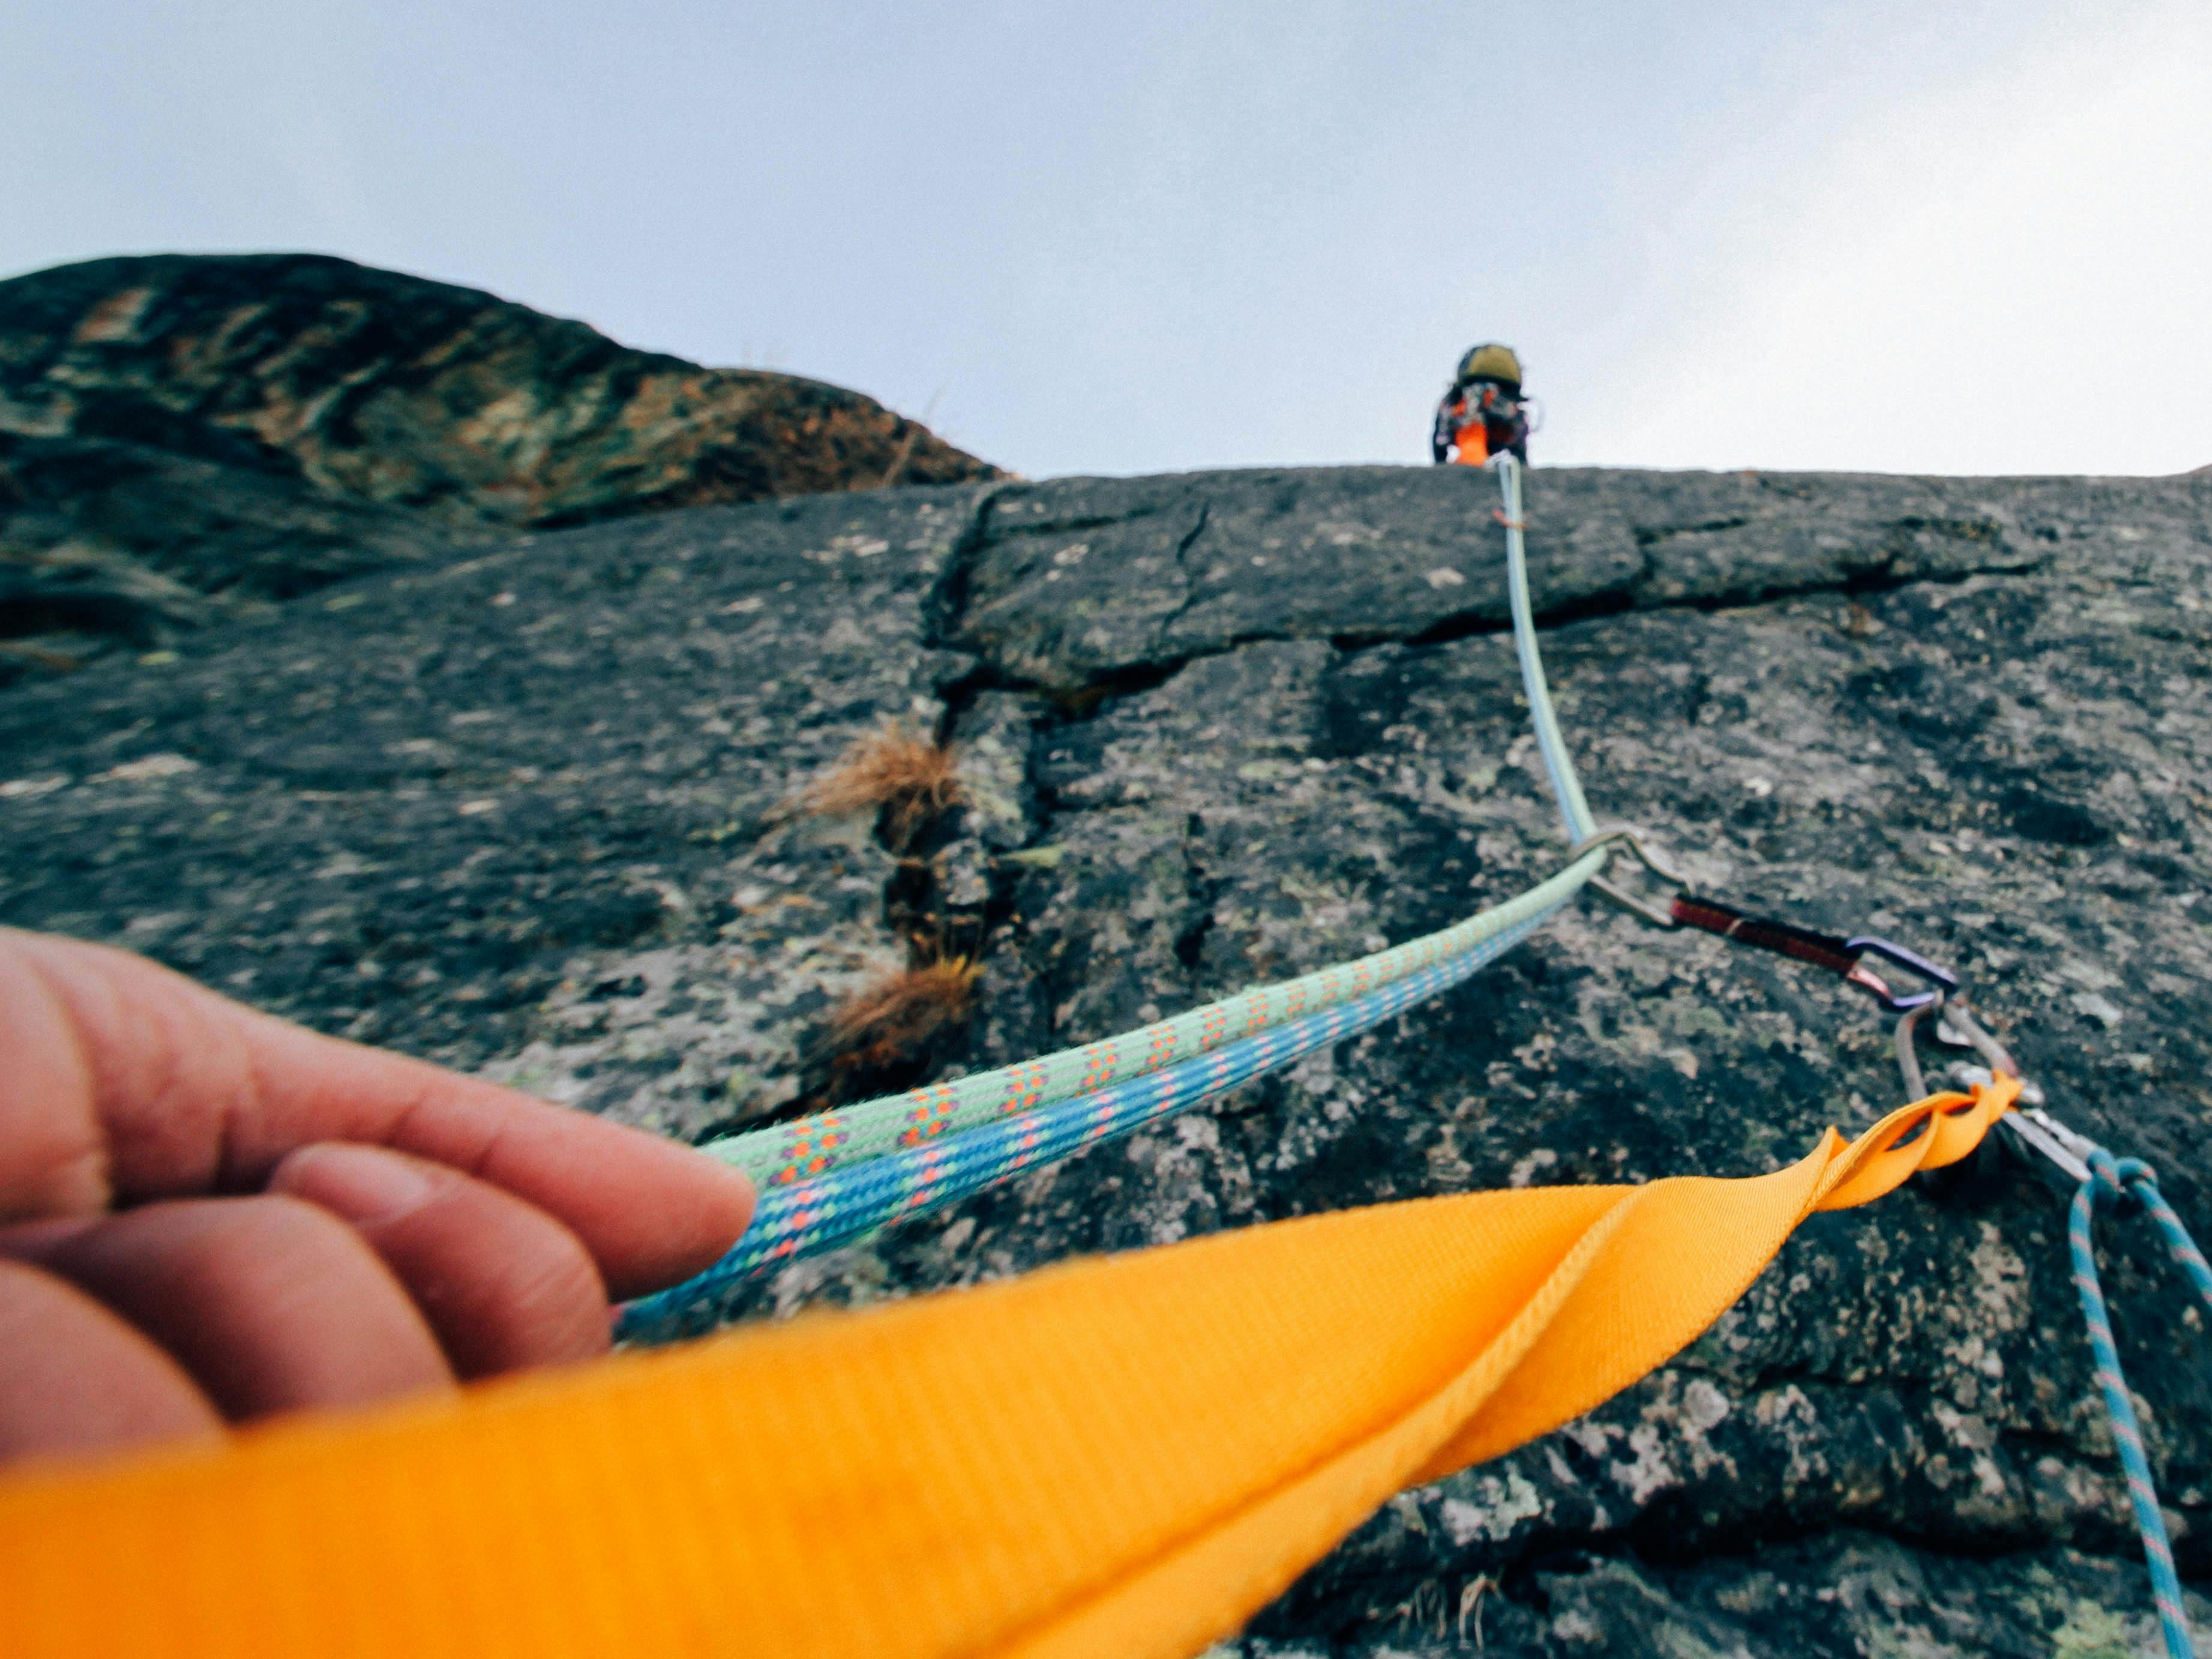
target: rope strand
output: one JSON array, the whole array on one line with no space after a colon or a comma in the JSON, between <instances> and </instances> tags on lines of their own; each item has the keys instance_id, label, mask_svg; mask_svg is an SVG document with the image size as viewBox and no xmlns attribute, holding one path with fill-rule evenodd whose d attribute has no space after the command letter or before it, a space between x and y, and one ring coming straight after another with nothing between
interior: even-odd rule
<instances>
[{"instance_id":1,"label":"rope strand","mask_svg":"<svg viewBox=\"0 0 2212 1659\"><path fill-rule=\"evenodd\" d=\"M1503 520L1506 531L1509 598L1516 653L1537 742L1571 845L1579 844L1597 832L1559 726L1538 647L1527 572L1519 462L1510 452L1497 459L1500 484L1505 503Z\"/></svg>"},{"instance_id":2,"label":"rope strand","mask_svg":"<svg viewBox=\"0 0 2212 1659\"><path fill-rule=\"evenodd\" d=\"M1443 930L1349 963L1337 963L1290 981L1258 988L1137 1030L1030 1060L708 1143L701 1149L743 1170L764 1190L821 1176L834 1169L881 1158L949 1133L957 1133L1196 1058L1224 1044L1371 991L1461 956L1505 929L1571 896L1604 867L1605 854L1601 848L1527 892Z\"/></svg>"},{"instance_id":3,"label":"rope strand","mask_svg":"<svg viewBox=\"0 0 2212 1659\"><path fill-rule=\"evenodd\" d=\"M616 1334L628 1341L668 1340L711 1326L712 1305L722 1291L797 1260L848 1243L903 1217L940 1207L1092 1145L1126 1134L1329 1044L1358 1034L1471 976L1544 924L1572 896L1569 893L1459 955L1355 1000L1284 1024L1176 1066L794 1184L767 1188L746 1233L720 1261L681 1285L624 1306Z\"/></svg>"},{"instance_id":4,"label":"rope strand","mask_svg":"<svg viewBox=\"0 0 2212 1659\"><path fill-rule=\"evenodd\" d=\"M2100 1205L2119 1206L2130 1197L2140 1200L2166 1236L2170 1254L2182 1265L2209 1305L2212 1305L2212 1271L2179 1217L2161 1195L2151 1167L2136 1158L2117 1160L2101 1147L2088 1155L2091 1179L2079 1185L2070 1207L2069 1237L2075 1279L2094 1358L2096 1375L2106 1406L2152 1584L2168 1659L2196 1659L2180 1585L2137 1418L2122 1369L2095 1262L2091 1226Z\"/></svg>"}]
</instances>

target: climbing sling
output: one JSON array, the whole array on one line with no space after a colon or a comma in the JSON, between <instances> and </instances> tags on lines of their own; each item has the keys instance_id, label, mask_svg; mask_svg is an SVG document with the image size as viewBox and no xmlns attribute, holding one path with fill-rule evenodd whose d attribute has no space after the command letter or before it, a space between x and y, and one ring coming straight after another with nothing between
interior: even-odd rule
<instances>
[{"instance_id":1,"label":"climbing sling","mask_svg":"<svg viewBox=\"0 0 2212 1659\"><path fill-rule=\"evenodd\" d=\"M775 1655L902 1659L988 1654L1182 1659L1237 1626L1395 1491L1505 1451L1582 1413L1680 1350L1737 1298L1806 1214L1866 1201L1970 1150L2013 1097L2009 1081L1902 1108L1848 1146L1831 1130L1801 1162L1765 1176L1474 1193L1315 1216L1046 1270L1020 1279L856 1314L819 1315L354 1416L324 1415L240 1434L228 1448L162 1453L89 1469L19 1475L0 1487L12 1655L504 1656Z\"/></svg>"},{"instance_id":2,"label":"climbing sling","mask_svg":"<svg viewBox=\"0 0 2212 1659\"><path fill-rule=\"evenodd\" d=\"M1067 1655L1180 1659L1233 1630L1393 1492L1506 1451L1583 1413L1680 1350L1739 1297L1806 1215L1862 1204L1970 1152L2021 1090L2002 1072L1898 1109L1848 1145L1832 1129L1800 1161L1761 1176L1469 1193L1283 1221L854 1313L819 1313L422 1401L282 1421L207 1445L20 1472L0 1481L0 1562L12 1655L531 1656ZM1103 1046L845 1114L849 1135L793 1125L738 1158L764 1173L764 1200L884 1169L817 1234L841 1236L1020 1168L1021 1137L1036 1133L1035 1161L1084 1143L1109 1094L1138 1086L1102 1133L1212 1091L1203 1085L1237 1042L1328 1042L1396 997L1412 1000L1535 926L1601 870L1607 854L1563 763L1552 772L1576 854L1553 882L1448 933L1451 945L1293 997L1278 987ZM1504 463L1516 622L1540 744L1558 744L1527 617L1516 470ZM764 1200L761 1220L799 1251L811 1224ZM676 1314L757 1262L722 1268L656 1311ZM936 1108L964 1127L908 1139ZM950 1170L940 1189L912 1158L936 1151Z\"/></svg>"}]
</instances>

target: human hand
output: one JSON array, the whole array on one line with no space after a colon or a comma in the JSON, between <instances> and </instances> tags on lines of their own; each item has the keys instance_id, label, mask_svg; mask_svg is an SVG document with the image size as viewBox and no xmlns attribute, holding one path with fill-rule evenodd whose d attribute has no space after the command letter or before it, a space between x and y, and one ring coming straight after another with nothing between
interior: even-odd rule
<instances>
[{"instance_id":1,"label":"human hand","mask_svg":"<svg viewBox=\"0 0 2212 1659\"><path fill-rule=\"evenodd\" d=\"M141 957L59 938L0 929L0 1461L214 1433L222 1425L296 1408L348 1405L604 1352L610 1344L609 1293L626 1297L677 1281L714 1261L744 1229L754 1196L744 1176L683 1146L412 1060L320 1036L234 1003Z\"/></svg>"}]
</instances>

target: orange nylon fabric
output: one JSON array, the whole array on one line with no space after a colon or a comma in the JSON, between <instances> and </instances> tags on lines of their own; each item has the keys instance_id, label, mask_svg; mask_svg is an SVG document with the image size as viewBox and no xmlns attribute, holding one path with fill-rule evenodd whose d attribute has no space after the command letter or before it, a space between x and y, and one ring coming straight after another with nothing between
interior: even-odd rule
<instances>
[{"instance_id":1,"label":"orange nylon fabric","mask_svg":"<svg viewBox=\"0 0 2212 1659\"><path fill-rule=\"evenodd\" d=\"M1760 1177L1475 1193L1290 1220L854 1314L822 1314L576 1370L483 1386L449 1401L271 1425L216 1448L19 1475L0 1483L0 1588L11 1656L460 1659L766 1655L916 1659L988 1655L1182 1659L1233 1630L1394 1492L1524 1443L1587 1410L1680 1350L1741 1294L1805 1215L1879 1197L1914 1171L1961 1158L2013 1101L2015 1083L1907 1106L1847 1146L1832 1129L1801 1163Z\"/></svg>"}]
</instances>

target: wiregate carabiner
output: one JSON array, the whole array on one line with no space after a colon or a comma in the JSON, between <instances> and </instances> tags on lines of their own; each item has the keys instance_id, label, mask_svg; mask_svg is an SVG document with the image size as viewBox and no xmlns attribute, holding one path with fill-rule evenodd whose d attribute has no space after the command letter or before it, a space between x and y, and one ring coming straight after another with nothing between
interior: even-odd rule
<instances>
[{"instance_id":1,"label":"wiregate carabiner","mask_svg":"<svg viewBox=\"0 0 2212 1659\"><path fill-rule=\"evenodd\" d=\"M1649 845L1638 828L1624 824L1601 825L1595 833L1571 847L1568 856L1571 863L1593 850L1615 843L1625 845L1648 870L1679 888L1686 888L1689 879L1674 868ZM1672 914L1659 909L1601 876L1593 878L1588 884L1612 903L1656 926L1669 928L1677 925Z\"/></svg>"},{"instance_id":2,"label":"wiregate carabiner","mask_svg":"<svg viewBox=\"0 0 2212 1659\"><path fill-rule=\"evenodd\" d=\"M1571 860L1611 843L1624 843L1646 867L1679 889L1664 911L1600 876L1589 884L1610 902L1661 927L1687 926L1822 967L1872 995L1886 1011L1896 1014L1935 1006L1961 989L1958 977L1912 950L1877 936L1860 935L1841 938L1743 911L1718 901L1698 897L1688 891L1688 878L1660 858L1632 825L1607 825L1571 848ZM1871 955L1925 981L1928 990L1899 993L1862 960Z\"/></svg>"}]
</instances>

